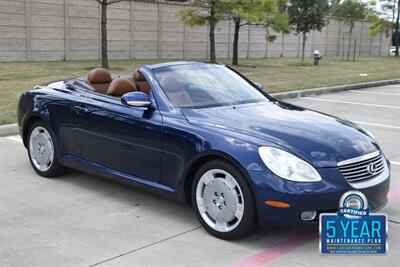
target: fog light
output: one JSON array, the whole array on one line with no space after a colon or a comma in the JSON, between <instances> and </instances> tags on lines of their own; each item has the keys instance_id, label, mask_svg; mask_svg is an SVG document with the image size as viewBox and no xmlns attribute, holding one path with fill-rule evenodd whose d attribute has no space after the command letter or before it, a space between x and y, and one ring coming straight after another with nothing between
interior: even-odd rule
<instances>
[{"instance_id":1,"label":"fog light","mask_svg":"<svg viewBox=\"0 0 400 267\"><path fill-rule=\"evenodd\" d=\"M316 215L316 211L304 211L306 212L302 212L301 215L301 220L306 221L311 221L315 219Z\"/></svg>"}]
</instances>

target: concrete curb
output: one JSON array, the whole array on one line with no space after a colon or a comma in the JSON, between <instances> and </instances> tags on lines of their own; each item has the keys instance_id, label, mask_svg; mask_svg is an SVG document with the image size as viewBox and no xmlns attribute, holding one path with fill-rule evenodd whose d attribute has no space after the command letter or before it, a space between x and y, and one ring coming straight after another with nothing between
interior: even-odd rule
<instances>
[{"instance_id":1,"label":"concrete curb","mask_svg":"<svg viewBox=\"0 0 400 267\"><path fill-rule=\"evenodd\" d=\"M270 95L277 99L294 98L304 96L317 95L336 92L348 90L359 89L388 85L396 84L400 84L400 79L391 79L393 80L388 80L368 82L355 84L351 84L329 87L325 87L309 89L292 91L279 93L274 93ZM19 134L18 126L15 122L14 124L0 125L0 137L2 137Z\"/></svg>"},{"instance_id":2,"label":"concrete curb","mask_svg":"<svg viewBox=\"0 0 400 267\"><path fill-rule=\"evenodd\" d=\"M18 126L17 123L13 123L15 124L0 125L0 137L11 136L11 135L15 135L19 134Z\"/></svg>"},{"instance_id":3,"label":"concrete curb","mask_svg":"<svg viewBox=\"0 0 400 267\"><path fill-rule=\"evenodd\" d=\"M318 95L323 94L343 91L347 90L362 89L372 87L382 86L387 85L398 84L400 83L400 79L393 79L391 80L375 81L362 83L341 85L329 87L325 87L309 89L292 91L277 93L273 93L270 95L277 99L293 98L305 96Z\"/></svg>"}]
</instances>

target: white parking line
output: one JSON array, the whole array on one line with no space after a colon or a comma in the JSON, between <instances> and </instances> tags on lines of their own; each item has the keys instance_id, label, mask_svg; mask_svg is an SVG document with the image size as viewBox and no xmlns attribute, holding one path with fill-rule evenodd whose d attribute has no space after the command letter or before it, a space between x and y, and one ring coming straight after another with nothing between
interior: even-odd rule
<instances>
[{"instance_id":1,"label":"white parking line","mask_svg":"<svg viewBox=\"0 0 400 267\"><path fill-rule=\"evenodd\" d=\"M21 137L17 136L9 136L5 138L7 138L7 139L19 142L23 143L22 142L22 141Z\"/></svg>"},{"instance_id":2,"label":"white parking line","mask_svg":"<svg viewBox=\"0 0 400 267\"><path fill-rule=\"evenodd\" d=\"M400 127L398 126L394 126L382 124L367 122L357 121L353 121L354 123L359 124L374 126L379 127L394 129L400 129Z\"/></svg>"},{"instance_id":3,"label":"white parking line","mask_svg":"<svg viewBox=\"0 0 400 267\"><path fill-rule=\"evenodd\" d=\"M366 103L356 102L347 101L337 100L327 99L319 98L305 97L301 97L301 99L311 100L316 101L330 102L339 103L349 104L358 105L370 106L386 108L400 109L400 106L394 106L375 104Z\"/></svg>"},{"instance_id":4,"label":"white parking line","mask_svg":"<svg viewBox=\"0 0 400 267\"><path fill-rule=\"evenodd\" d=\"M370 91L354 90L350 90L350 92L362 93L369 94L384 95L396 96L400 96L400 92L399 94L393 93L380 92Z\"/></svg>"},{"instance_id":5,"label":"white parking line","mask_svg":"<svg viewBox=\"0 0 400 267\"><path fill-rule=\"evenodd\" d=\"M397 165L400 166L400 162L392 161L389 162L393 165Z\"/></svg>"}]
</instances>

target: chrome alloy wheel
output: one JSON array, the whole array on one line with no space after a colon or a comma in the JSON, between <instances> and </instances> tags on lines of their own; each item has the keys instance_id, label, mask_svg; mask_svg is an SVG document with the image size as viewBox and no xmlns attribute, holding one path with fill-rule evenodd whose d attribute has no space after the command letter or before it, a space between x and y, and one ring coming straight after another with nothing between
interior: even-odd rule
<instances>
[{"instance_id":1,"label":"chrome alloy wheel","mask_svg":"<svg viewBox=\"0 0 400 267\"><path fill-rule=\"evenodd\" d=\"M219 232L229 232L236 228L242 220L244 211L244 202L242 190L233 176L224 170L218 169L211 169L202 175L197 185L196 194L197 207L201 216L208 226Z\"/></svg>"},{"instance_id":2,"label":"chrome alloy wheel","mask_svg":"<svg viewBox=\"0 0 400 267\"><path fill-rule=\"evenodd\" d=\"M49 170L53 162L54 158L54 148L51 136L47 130L44 127L38 126L32 130L29 140L29 150L32 162L35 167L40 171L45 172Z\"/></svg>"}]
</instances>

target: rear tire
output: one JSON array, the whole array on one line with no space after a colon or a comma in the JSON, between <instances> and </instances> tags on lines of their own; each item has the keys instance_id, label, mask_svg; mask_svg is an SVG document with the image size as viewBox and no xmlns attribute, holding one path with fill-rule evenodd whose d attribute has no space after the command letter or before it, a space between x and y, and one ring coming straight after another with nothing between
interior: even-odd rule
<instances>
[{"instance_id":1,"label":"rear tire","mask_svg":"<svg viewBox=\"0 0 400 267\"><path fill-rule=\"evenodd\" d=\"M58 176L64 173L66 169L59 163L58 156L57 143L56 145L54 135L49 126L43 121L39 121L34 123L30 129L27 138L27 142L28 154L30 162L34 170L41 176L49 178Z\"/></svg>"},{"instance_id":2,"label":"rear tire","mask_svg":"<svg viewBox=\"0 0 400 267\"><path fill-rule=\"evenodd\" d=\"M223 160L213 160L203 165L196 173L192 187L192 202L195 213L202 226L211 234L219 238L228 240L237 239L253 232L257 229L257 223L255 205L253 196L247 181L243 174L232 164Z\"/></svg>"}]
</instances>

